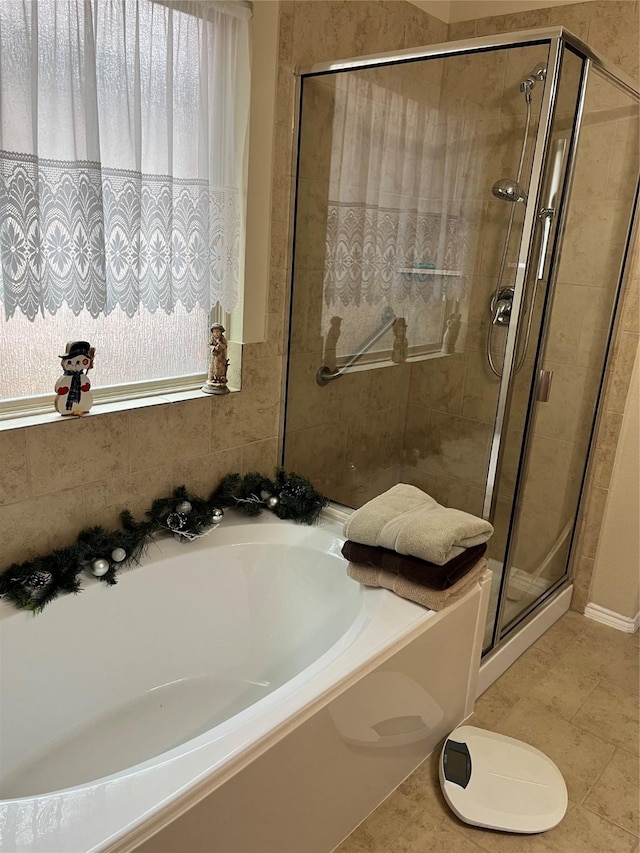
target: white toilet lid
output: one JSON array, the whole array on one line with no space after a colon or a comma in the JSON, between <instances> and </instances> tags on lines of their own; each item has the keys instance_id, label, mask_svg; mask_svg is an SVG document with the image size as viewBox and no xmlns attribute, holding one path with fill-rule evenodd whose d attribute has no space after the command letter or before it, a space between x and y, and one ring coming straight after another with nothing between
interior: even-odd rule
<instances>
[{"instance_id":1,"label":"white toilet lid","mask_svg":"<svg viewBox=\"0 0 640 853\"><path fill-rule=\"evenodd\" d=\"M553 761L536 748L515 739L471 726L461 726L451 733L444 744L440 761L440 781L446 801L456 815L464 822L486 828L521 833L536 833L551 829L561 821L567 809L568 799L566 786L562 775Z\"/></svg>"}]
</instances>

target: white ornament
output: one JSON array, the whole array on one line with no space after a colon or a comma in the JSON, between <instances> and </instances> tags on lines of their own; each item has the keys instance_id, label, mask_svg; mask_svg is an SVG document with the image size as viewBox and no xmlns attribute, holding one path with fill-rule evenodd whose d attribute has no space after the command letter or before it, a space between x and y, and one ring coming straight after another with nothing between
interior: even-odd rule
<instances>
[{"instance_id":1,"label":"white ornament","mask_svg":"<svg viewBox=\"0 0 640 853\"><path fill-rule=\"evenodd\" d=\"M275 496L271 496L266 500L266 504L268 508L273 509L277 506L279 502L279 498Z\"/></svg>"},{"instance_id":2,"label":"white ornament","mask_svg":"<svg viewBox=\"0 0 640 853\"><path fill-rule=\"evenodd\" d=\"M189 514L192 510L192 505L189 501L185 500L177 505L175 509L178 513L183 514Z\"/></svg>"},{"instance_id":3,"label":"white ornament","mask_svg":"<svg viewBox=\"0 0 640 853\"><path fill-rule=\"evenodd\" d=\"M99 577L105 575L109 570L110 566L109 561L103 558L98 558L92 563L91 567L91 571L94 576Z\"/></svg>"},{"instance_id":4,"label":"white ornament","mask_svg":"<svg viewBox=\"0 0 640 853\"><path fill-rule=\"evenodd\" d=\"M114 562L122 562L126 557L126 551L120 547L116 547L111 553L111 557Z\"/></svg>"}]
</instances>

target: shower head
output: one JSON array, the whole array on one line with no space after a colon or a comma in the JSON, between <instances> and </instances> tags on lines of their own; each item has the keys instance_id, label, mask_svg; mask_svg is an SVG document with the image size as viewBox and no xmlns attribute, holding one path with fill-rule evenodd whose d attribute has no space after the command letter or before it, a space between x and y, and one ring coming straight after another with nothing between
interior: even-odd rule
<instances>
[{"instance_id":1,"label":"shower head","mask_svg":"<svg viewBox=\"0 0 640 853\"><path fill-rule=\"evenodd\" d=\"M493 185L492 190L493 195L497 198L511 202L526 202L527 198L527 193L521 185L515 181L508 178L504 178L499 180Z\"/></svg>"}]
</instances>

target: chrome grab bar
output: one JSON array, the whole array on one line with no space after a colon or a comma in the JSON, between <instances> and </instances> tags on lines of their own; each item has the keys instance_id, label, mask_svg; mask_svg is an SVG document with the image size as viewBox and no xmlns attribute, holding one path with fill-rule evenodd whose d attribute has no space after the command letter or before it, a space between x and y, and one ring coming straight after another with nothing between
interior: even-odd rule
<instances>
[{"instance_id":1,"label":"chrome grab bar","mask_svg":"<svg viewBox=\"0 0 640 853\"><path fill-rule=\"evenodd\" d=\"M344 365L337 369L333 370L325 365L321 366L316 373L316 380L319 385L323 386L336 379L342 376L387 332L392 328L397 318L392 308L388 306L382 311L381 322L381 326L366 339L356 353L350 357Z\"/></svg>"}]
</instances>

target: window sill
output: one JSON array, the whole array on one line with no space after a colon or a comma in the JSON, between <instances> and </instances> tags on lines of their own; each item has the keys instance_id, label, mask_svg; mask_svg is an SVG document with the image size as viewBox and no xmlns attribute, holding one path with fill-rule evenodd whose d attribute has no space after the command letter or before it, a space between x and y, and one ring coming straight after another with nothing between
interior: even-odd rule
<instances>
[{"instance_id":1,"label":"window sill","mask_svg":"<svg viewBox=\"0 0 640 853\"><path fill-rule=\"evenodd\" d=\"M344 375L376 369L385 368L389 368L403 364L411 364L429 360L444 358L457 354L456 352L449 353L445 353L441 350L425 353L417 353L408 357L402 362L395 362L390 359L365 361L357 363L349 368ZM338 363L335 368L340 370L343 366Z\"/></svg>"},{"instance_id":2,"label":"window sill","mask_svg":"<svg viewBox=\"0 0 640 853\"><path fill-rule=\"evenodd\" d=\"M167 392L124 400L99 402L94 404L89 412L81 418L85 419L106 414L110 414L170 403L175 403L204 398L213 399L216 395L204 394L199 386L172 392ZM76 420L76 418L69 416L63 416L53 409L54 398L52 394L52 411L21 415L0 420L0 432L10 430L59 422L66 422ZM241 389L235 388L229 388L230 393L234 393Z\"/></svg>"}]
</instances>

